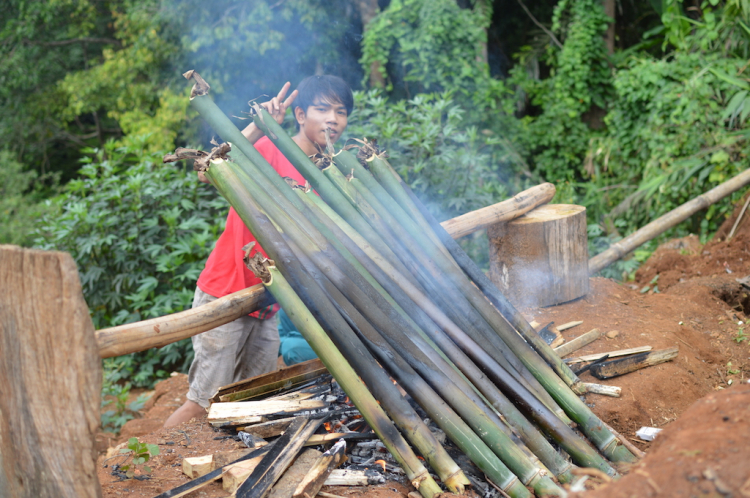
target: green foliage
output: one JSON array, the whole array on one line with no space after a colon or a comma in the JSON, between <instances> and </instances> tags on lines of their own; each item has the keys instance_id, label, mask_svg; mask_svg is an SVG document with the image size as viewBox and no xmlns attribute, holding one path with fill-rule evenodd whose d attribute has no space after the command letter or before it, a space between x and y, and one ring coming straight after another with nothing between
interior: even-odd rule
<instances>
[{"instance_id":1,"label":"green foliage","mask_svg":"<svg viewBox=\"0 0 750 498\"><path fill-rule=\"evenodd\" d=\"M411 93L452 89L459 89L467 96L471 96L477 82L488 78L488 69L481 50L486 48L486 32L491 16L491 6L483 1L477 1L474 9L462 9L455 0L393 0L368 26L363 40L361 61L368 77L373 70L379 71L388 82L387 89L393 91L394 79L401 79L409 85ZM395 74L390 78L387 69L390 63Z\"/></svg>"},{"instance_id":2,"label":"green foliage","mask_svg":"<svg viewBox=\"0 0 750 498\"><path fill-rule=\"evenodd\" d=\"M744 91L750 87L742 74L746 67L746 60L734 56L732 51L705 51L722 38L724 47L733 47L729 40L742 30L727 28L733 23L730 16L721 16L721 23L716 23L709 7L703 12L709 19L704 22L691 21L692 31L682 34L683 27L667 23L665 40L678 47L670 56L659 59L642 54L630 56L613 79L616 93L605 121L608 133L592 140L586 163L586 170L593 184L607 189L606 202L594 213L598 221L605 222L606 209L612 209L607 218L624 220L629 231L684 203L744 170L747 162L749 130L745 129ZM728 216L731 202L740 197L740 193L712 206L689 224L676 230L678 235L699 231L703 242ZM739 19L734 17L734 27L738 28Z\"/></svg>"},{"instance_id":3,"label":"green foliage","mask_svg":"<svg viewBox=\"0 0 750 498\"><path fill-rule=\"evenodd\" d=\"M137 399L128 404L131 388L131 383L119 384L113 383L109 380L111 369L105 370L102 392L102 408L112 408L101 413L101 425L103 430L119 433L125 423L135 417L138 411L142 410L149 396L145 393L141 394Z\"/></svg>"},{"instance_id":4,"label":"green foliage","mask_svg":"<svg viewBox=\"0 0 750 498\"><path fill-rule=\"evenodd\" d=\"M159 455L160 451L158 445L142 443L135 436L128 440L127 448L120 449L120 453L128 453L132 458L131 463L119 466L121 470L125 471L128 478L134 478L136 467L143 465L143 469L146 473L150 473L152 469L145 464L149 461L151 457Z\"/></svg>"},{"instance_id":5,"label":"green foliage","mask_svg":"<svg viewBox=\"0 0 750 498\"><path fill-rule=\"evenodd\" d=\"M42 248L69 251L77 263L83 289L96 328L101 328L166 315L190 307L197 279L222 227L228 205L210 187L198 182L194 173L174 166L161 165L161 156L144 151L149 138L141 136L118 148L110 141L103 150L88 150L97 160L85 159L80 179L69 182L60 196L50 203L51 212L40 223L37 245ZM163 348L107 360L104 367L115 370L111 382L129 379L137 386L148 386L174 369L186 370L191 358L190 341L182 341Z\"/></svg>"},{"instance_id":6,"label":"green foliage","mask_svg":"<svg viewBox=\"0 0 750 498\"><path fill-rule=\"evenodd\" d=\"M553 18L553 30L558 32L564 41L560 51L551 45L545 62L551 66L552 76L543 80L534 79L520 64L514 69L511 82L517 84L527 95L532 106L539 109L539 113L528 115L521 119L521 129L516 136L518 142L529 157L528 161L535 172L547 181L555 183L562 181L576 181L582 178L582 159L585 155L591 138L597 134L596 128L602 128L597 121L597 115L607 108L611 92L611 72L603 38L609 19L605 16L600 0L568 0L557 3Z\"/></svg>"},{"instance_id":7,"label":"green foliage","mask_svg":"<svg viewBox=\"0 0 750 498\"><path fill-rule=\"evenodd\" d=\"M44 213L45 207L41 199L43 192L41 187L42 183L38 181L38 174L34 171L24 171L23 165L17 161L12 153L7 150L0 150L0 244L12 244L24 246L30 246L32 242L31 228L36 220Z\"/></svg>"}]
</instances>

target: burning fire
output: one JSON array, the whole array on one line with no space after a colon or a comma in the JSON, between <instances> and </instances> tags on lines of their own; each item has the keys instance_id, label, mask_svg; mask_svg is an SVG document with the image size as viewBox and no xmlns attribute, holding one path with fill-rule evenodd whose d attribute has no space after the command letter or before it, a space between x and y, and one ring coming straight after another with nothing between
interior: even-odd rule
<instances>
[{"instance_id":1,"label":"burning fire","mask_svg":"<svg viewBox=\"0 0 750 498\"><path fill-rule=\"evenodd\" d=\"M386 470L386 463L385 461L381 459L382 460L377 460L374 462L373 463L381 466L384 473Z\"/></svg>"}]
</instances>

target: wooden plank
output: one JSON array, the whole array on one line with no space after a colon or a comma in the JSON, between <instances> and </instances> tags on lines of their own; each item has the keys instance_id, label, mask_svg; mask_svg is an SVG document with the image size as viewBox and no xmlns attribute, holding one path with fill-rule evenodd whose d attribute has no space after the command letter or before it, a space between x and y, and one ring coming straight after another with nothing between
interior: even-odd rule
<instances>
[{"instance_id":1,"label":"wooden plank","mask_svg":"<svg viewBox=\"0 0 750 498\"><path fill-rule=\"evenodd\" d=\"M215 403L219 402L238 401L242 399L250 399L267 394L273 394L280 391L293 389L297 386L314 378L328 373L322 362L317 358L272 372L237 382L221 387L211 401Z\"/></svg>"},{"instance_id":2,"label":"wooden plank","mask_svg":"<svg viewBox=\"0 0 750 498\"><path fill-rule=\"evenodd\" d=\"M322 423L322 419L307 420L299 416L299 420L292 422L285 433L274 443L274 447L267 453L263 460L248 478L237 490L237 498L263 498L269 489L292 462L305 442Z\"/></svg>"},{"instance_id":3,"label":"wooden plank","mask_svg":"<svg viewBox=\"0 0 750 498\"><path fill-rule=\"evenodd\" d=\"M630 373L639 369L669 361L673 359L678 355L679 347L674 347L663 350L653 351L649 353L638 354L624 358L604 362L591 367L591 374L598 379L607 379Z\"/></svg>"},{"instance_id":4,"label":"wooden plank","mask_svg":"<svg viewBox=\"0 0 750 498\"><path fill-rule=\"evenodd\" d=\"M95 436L100 426L100 411L102 378L101 361L94 329L83 294L75 262L68 253L23 249L16 246L0 245L0 496L18 498L59 497L101 497L101 487L97 477Z\"/></svg>"},{"instance_id":5,"label":"wooden plank","mask_svg":"<svg viewBox=\"0 0 750 498\"><path fill-rule=\"evenodd\" d=\"M222 477L222 489L231 493L235 493L236 491L242 484L256 469L262 460L263 456L260 456L249 460L233 464L225 467Z\"/></svg>"},{"instance_id":6,"label":"wooden plank","mask_svg":"<svg viewBox=\"0 0 750 498\"><path fill-rule=\"evenodd\" d=\"M328 405L324 401L318 400L284 401L273 401L266 400L262 401L233 402L223 403L214 403L210 406L207 418L208 422L215 426L224 424L231 421L236 424L248 424L248 418L262 416L272 414L291 413L322 408Z\"/></svg>"},{"instance_id":7,"label":"wooden plank","mask_svg":"<svg viewBox=\"0 0 750 498\"><path fill-rule=\"evenodd\" d=\"M620 397L622 389L620 387L604 385L592 383L581 383L583 388L586 393L590 393L604 395L612 397Z\"/></svg>"},{"instance_id":8,"label":"wooden plank","mask_svg":"<svg viewBox=\"0 0 750 498\"><path fill-rule=\"evenodd\" d=\"M323 454L323 453L310 447L302 452L299 456L273 487L268 494L268 498L292 498L297 486L301 482Z\"/></svg>"},{"instance_id":9,"label":"wooden plank","mask_svg":"<svg viewBox=\"0 0 750 498\"><path fill-rule=\"evenodd\" d=\"M582 324L584 322L582 321L572 321L561 325L557 327L558 331L564 331Z\"/></svg>"},{"instance_id":10,"label":"wooden plank","mask_svg":"<svg viewBox=\"0 0 750 498\"><path fill-rule=\"evenodd\" d=\"M602 334L599 330L595 328L590 331L575 338L559 347L554 348L555 352L562 358L582 348L600 338Z\"/></svg>"},{"instance_id":11,"label":"wooden plank","mask_svg":"<svg viewBox=\"0 0 750 498\"><path fill-rule=\"evenodd\" d=\"M187 457L182 460L182 472L191 479L197 478L207 474L214 470L213 455L202 455L204 456L192 457Z\"/></svg>"},{"instance_id":12,"label":"wooden plank","mask_svg":"<svg viewBox=\"0 0 750 498\"><path fill-rule=\"evenodd\" d=\"M177 487L169 490L156 496L155 498L178 498L186 495L222 477L225 473L225 469L229 466L220 468ZM268 451L271 445L255 450L237 460L233 464L260 457Z\"/></svg>"},{"instance_id":13,"label":"wooden plank","mask_svg":"<svg viewBox=\"0 0 750 498\"><path fill-rule=\"evenodd\" d=\"M570 364L595 361L604 358L606 355L610 358L651 351L653 346L642 346L644 347L639 347L600 353L592 354L573 358L566 360L566 363Z\"/></svg>"},{"instance_id":14,"label":"wooden plank","mask_svg":"<svg viewBox=\"0 0 750 498\"><path fill-rule=\"evenodd\" d=\"M310 498L315 496L320 490L333 469L341 465L346 459L345 453L346 447L345 441L340 440L319 458L297 486L293 493L293 498ZM286 496L282 498L290 498Z\"/></svg>"},{"instance_id":15,"label":"wooden plank","mask_svg":"<svg viewBox=\"0 0 750 498\"><path fill-rule=\"evenodd\" d=\"M292 416L287 418L284 418L257 424L245 426L237 430L242 430L254 436L266 439L277 436L283 433L289 425L294 419Z\"/></svg>"}]
</instances>

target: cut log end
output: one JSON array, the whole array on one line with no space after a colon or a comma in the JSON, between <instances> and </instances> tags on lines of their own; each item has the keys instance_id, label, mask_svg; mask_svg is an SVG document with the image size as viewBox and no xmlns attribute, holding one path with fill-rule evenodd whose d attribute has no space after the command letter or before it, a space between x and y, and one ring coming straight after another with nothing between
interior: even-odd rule
<instances>
[{"instance_id":1,"label":"cut log end","mask_svg":"<svg viewBox=\"0 0 750 498\"><path fill-rule=\"evenodd\" d=\"M514 305L523 307L556 305L579 298L586 294L589 288L588 273L588 246L585 208L581 206L556 204L541 206L508 223L494 225L487 230L490 241L490 278Z\"/></svg>"}]
</instances>

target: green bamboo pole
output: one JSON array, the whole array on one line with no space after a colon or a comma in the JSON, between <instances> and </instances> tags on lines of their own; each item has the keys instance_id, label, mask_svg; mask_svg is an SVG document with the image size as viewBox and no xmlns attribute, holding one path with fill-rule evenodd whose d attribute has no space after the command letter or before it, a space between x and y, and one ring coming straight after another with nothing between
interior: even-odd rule
<instances>
[{"instance_id":1,"label":"green bamboo pole","mask_svg":"<svg viewBox=\"0 0 750 498\"><path fill-rule=\"evenodd\" d=\"M408 212L422 229L440 241L440 245L444 245L457 263L480 288L500 312L505 316L521 335L567 384L578 394L585 392L585 387L581 381L553 350L536 332L525 319L500 292L485 275L470 259L450 235L435 221L431 224L416 204L401 186L404 184L391 167L389 163L377 154L377 150L367 144L361 150L373 173L377 178L376 183L383 183L389 187L383 191L394 194L400 199L396 204L400 206L405 205Z\"/></svg>"},{"instance_id":2,"label":"green bamboo pole","mask_svg":"<svg viewBox=\"0 0 750 498\"><path fill-rule=\"evenodd\" d=\"M411 299L421 307L432 310L431 318L436 317L442 325L422 328L437 345L440 350L446 352L448 357L468 378L497 410L505 415L513 427L518 430L522 440L561 481L566 481L570 478L569 473L570 464L550 445L538 431L492 383L488 382L487 376L469 360L466 354L456 348L454 344L440 329L448 329L460 344L468 344L470 350L481 351L480 347L466 336L464 332L449 321L430 300L416 292L406 292L406 296L398 299L399 304ZM317 196L311 193L306 193L301 189L296 189L297 194L313 208L320 210L321 216L330 216L334 222L340 224L343 230L360 244L367 244L340 217ZM502 368L485 354L482 358L485 369L494 370ZM402 282L404 290L408 288L408 284Z\"/></svg>"},{"instance_id":3,"label":"green bamboo pole","mask_svg":"<svg viewBox=\"0 0 750 498\"><path fill-rule=\"evenodd\" d=\"M507 348L506 344L494 331L499 327L505 327L504 334L512 334L512 340L518 336L514 331L507 329L507 324L483 298L479 296L458 267L446 259L441 259L439 254L432 252L428 258L421 257L422 265L415 263L407 265L413 268L426 269L432 280L442 289L433 291L432 295L438 298L442 294L449 297L441 303L451 314L451 319L465 323L462 328L471 334L475 327L480 331L484 340L490 342L485 347L492 353L495 360L504 365L507 370L519 376L526 375L527 385L540 387L531 390L562 418L567 422L567 418L554 401L548 399L545 389L538 384L532 373L522 364L523 360L515 357ZM324 174L383 237L387 238L391 234L397 235L397 241L390 242L391 247L401 242L406 249L398 254L406 264L408 254L418 255L422 253L422 248L434 248L429 241L419 239L420 230L411 220L404 220L404 226L362 185L358 178L345 178L339 170L329 167L323 169ZM472 305L486 319L495 319L494 327L487 326L483 319L473 313ZM452 281L458 285L458 290L443 281L443 274L455 277ZM523 348L519 345L514 353L533 354L532 350ZM428 286L427 277L421 276L422 284ZM473 339L478 342L482 339L474 334ZM436 267L436 262L443 262L440 268ZM470 301L465 300L466 295L473 297ZM470 320L467 327L464 317ZM481 308L476 307L477 301Z\"/></svg>"},{"instance_id":4,"label":"green bamboo pole","mask_svg":"<svg viewBox=\"0 0 750 498\"><path fill-rule=\"evenodd\" d=\"M410 216L393 198L390 194L372 175L361 163L359 158L355 156L344 148L333 156L333 163L343 174L348 175L350 171L354 172L354 176L359 179L376 198L385 206L387 206L398 219ZM440 241L431 229L427 225L422 227L422 233L431 238L432 242L443 251L447 258L452 258L450 254L442 245ZM368 160L364 157L362 157L363 162Z\"/></svg>"},{"instance_id":5,"label":"green bamboo pole","mask_svg":"<svg viewBox=\"0 0 750 498\"><path fill-rule=\"evenodd\" d=\"M352 265L349 271L361 274L370 285L378 285L372 277L343 246L339 248L347 254L343 255L331 249L326 238L308 223L300 223L294 220L303 220L302 214L282 197L272 198L262 175L255 175L252 179L237 167L233 172L239 182L256 202L263 207L270 219L285 233L292 233L292 239L310 249L342 257L344 261ZM411 441L422 453L444 482L453 489L461 489L465 483L461 481L463 475L441 446L434 439L433 435L407 403L397 396L395 389L388 389L392 392L380 396L386 409ZM235 168L232 163L227 163L229 168ZM334 239L336 243L341 243L339 239ZM381 287L381 295L386 293Z\"/></svg>"},{"instance_id":6,"label":"green bamboo pole","mask_svg":"<svg viewBox=\"0 0 750 498\"><path fill-rule=\"evenodd\" d=\"M349 301L343 296L333 284L328 281L325 289L332 297L332 301L338 304L340 310L371 351L396 380L417 402L446 434L491 480L510 496L531 496L528 491L519 480L484 442L434 390L411 367L390 345L386 343Z\"/></svg>"},{"instance_id":7,"label":"green bamboo pole","mask_svg":"<svg viewBox=\"0 0 750 498\"><path fill-rule=\"evenodd\" d=\"M421 376L430 376L433 381L429 383L448 403L498 457L526 485L534 488L538 496L562 496L566 494L557 486L514 444L505 432L501 420L492 421L479 406L477 400L473 400L466 395L470 388L460 389L444 375L443 371L452 370L450 366L443 364L439 367L422 355L421 362L418 358L411 366L419 369ZM355 286L342 283L334 267L325 260L319 260L319 254L303 250L296 244L291 245L295 250L297 258L306 263L305 267L328 292L336 295L331 300L341 306L347 306L350 300L353 305L347 307L346 313L353 317L360 330L369 330L373 334L367 338L376 342L381 337L367 322L373 320L380 323L379 331L400 332L386 335L396 338L399 354L413 359L412 353L419 354L411 342L419 337L418 334L410 334L389 325L387 319L378 316L377 312L365 302L368 298L360 294ZM316 271L314 267L322 267L327 270L325 276L320 270ZM383 351L386 347L381 340L378 346ZM389 351L395 354L395 348ZM369 318L362 318L363 313Z\"/></svg>"},{"instance_id":8,"label":"green bamboo pole","mask_svg":"<svg viewBox=\"0 0 750 498\"><path fill-rule=\"evenodd\" d=\"M584 432L611 461L633 462L637 459L624 446L620 445L614 435L602 425L600 421L576 395L547 364L542 365L528 352L529 346L516 334L503 334L502 337L545 388L572 419L576 421ZM372 173L395 198L411 212L415 210L421 213L429 222L435 232L446 245L455 259L470 276L496 308L501 310L507 301L497 289L465 254L450 236L430 214L387 162L380 158L370 161ZM512 327L518 326L525 332L523 336L534 342L538 336L518 312L509 312ZM399 192L407 194L408 201ZM524 354L519 354L519 350L526 350Z\"/></svg>"},{"instance_id":9,"label":"green bamboo pole","mask_svg":"<svg viewBox=\"0 0 750 498\"><path fill-rule=\"evenodd\" d=\"M323 293L315 290L317 286L305 273L275 229L251 198L238 189L240 182L222 159L213 163L205 174L236 210L245 223L257 237L269 255L289 268L285 271L298 280L297 288L303 290L307 301L315 304L314 308L323 322L328 324L330 333L348 326L328 300L321 298ZM362 388L351 382L360 378L352 369L342 372L341 365L346 363L343 357L331 343L323 339L325 333L321 330L306 338L312 344L318 344L313 348L351 398L378 436L404 469L408 477L425 498L432 498L440 489L381 410L372 396L361 398L359 404L350 393L349 389L359 394ZM295 303L282 301L281 297L269 289L283 307L297 313L301 312ZM302 324L309 324L312 320L308 313ZM361 367L372 364L373 359L363 361Z\"/></svg>"},{"instance_id":10,"label":"green bamboo pole","mask_svg":"<svg viewBox=\"0 0 750 498\"><path fill-rule=\"evenodd\" d=\"M401 241L405 244L412 254L418 254L420 245L426 252L426 256L439 265L439 269L457 285L475 308L532 373L575 421L581 424L585 433L607 456L615 461L622 459L633 461L634 457L626 448L617 445L617 441L613 434L601 425L596 417L560 379L556 374L516 332L512 327L476 287L472 286L463 273L456 271L448 260L441 258L442 254L434 248L426 238L415 237L413 241L410 236L418 234L420 229L412 222L405 220L405 226L401 226L375 198L367 192L363 185L355 178L349 182L356 190L382 218L384 222L393 232L397 232ZM334 169L329 178L341 173ZM566 407L573 408L573 413L567 412ZM326 169L324 173L329 174L330 169Z\"/></svg>"}]
</instances>

